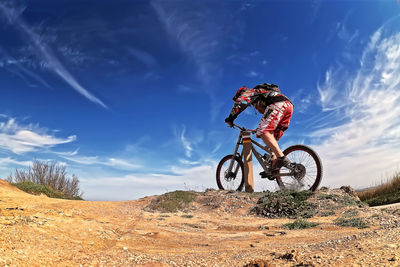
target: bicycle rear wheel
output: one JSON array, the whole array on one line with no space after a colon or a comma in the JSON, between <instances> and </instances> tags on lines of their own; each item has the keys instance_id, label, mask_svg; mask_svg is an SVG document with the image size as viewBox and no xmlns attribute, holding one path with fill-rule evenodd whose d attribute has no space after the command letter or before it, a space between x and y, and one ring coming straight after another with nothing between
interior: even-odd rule
<instances>
[{"instance_id":1,"label":"bicycle rear wheel","mask_svg":"<svg viewBox=\"0 0 400 267\"><path fill-rule=\"evenodd\" d=\"M231 155L227 155L219 162L216 173L216 178L217 184L219 189L226 190L233 190L242 191L244 184L244 166L242 161L239 157ZM231 171L228 170L232 159L234 161L233 166Z\"/></svg>"},{"instance_id":2,"label":"bicycle rear wheel","mask_svg":"<svg viewBox=\"0 0 400 267\"><path fill-rule=\"evenodd\" d=\"M281 189L288 189L297 191L308 190L315 191L318 187L321 181L323 172L322 167L321 161L318 155L310 148L306 146L302 145L295 145L288 148L283 151L284 155L293 163L296 163L296 170L292 176L283 176L277 177L277 183ZM291 171L283 166L280 170L280 173L288 173Z\"/></svg>"}]
</instances>

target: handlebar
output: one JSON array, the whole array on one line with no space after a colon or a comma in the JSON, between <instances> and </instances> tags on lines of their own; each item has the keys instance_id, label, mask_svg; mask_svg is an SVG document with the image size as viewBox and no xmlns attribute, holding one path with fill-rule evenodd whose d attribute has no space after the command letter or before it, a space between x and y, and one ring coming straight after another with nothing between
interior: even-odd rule
<instances>
[{"instance_id":1,"label":"handlebar","mask_svg":"<svg viewBox=\"0 0 400 267\"><path fill-rule=\"evenodd\" d=\"M242 131L251 132L249 133L255 134L257 130L255 129L247 129L238 125L234 123L233 122L233 126L231 127L235 127L241 130Z\"/></svg>"}]
</instances>

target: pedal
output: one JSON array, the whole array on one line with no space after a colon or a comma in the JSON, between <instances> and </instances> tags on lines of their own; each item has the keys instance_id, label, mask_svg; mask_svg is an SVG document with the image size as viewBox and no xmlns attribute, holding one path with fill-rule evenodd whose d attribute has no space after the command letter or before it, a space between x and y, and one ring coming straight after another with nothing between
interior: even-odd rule
<instances>
[{"instance_id":1,"label":"pedal","mask_svg":"<svg viewBox=\"0 0 400 267\"><path fill-rule=\"evenodd\" d=\"M263 171L258 174L262 177L260 178L267 178L268 174L267 176L267 173L264 171Z\"/></svg>"},{"instance_id":2,"label":"pedal","mask_svg":"<svg viewBox=\"0 0 400 267\"><path fill-rule=\"evenodd\" d=\"M261 177L262 178L266 178L272 181L275 180L275 177L272 177L271 174L269 174L264 171L259 173Z\"/></svg>"}]
</instances>

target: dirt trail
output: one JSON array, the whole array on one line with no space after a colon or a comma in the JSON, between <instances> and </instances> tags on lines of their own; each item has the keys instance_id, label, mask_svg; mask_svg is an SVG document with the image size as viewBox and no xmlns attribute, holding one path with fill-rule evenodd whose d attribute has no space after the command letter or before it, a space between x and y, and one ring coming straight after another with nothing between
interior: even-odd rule
<instances>
[{"instance_id":1,"label":"dirt trail","mask_svg":"<svg viewBox=\"0 0 400 267\"><path fill-rule=\"evenodd\" d=\"M378 209L400 209L400 203L393 203L395 204L389 204L387 205L375 206L371 208Z\"/></svg>"},{"instance_id":2,"label":"dirt trail","mask_svg":"<svg viewBox=\"0 0 400 267\"><path fill-rule=\"evenodd\" d=\"M254 260L259 260L259 267L261 262L276 266L400 266L400 248L399 213L395 210L390 212L366 208L361 209L363 216L369 216L372 226L365 229L335 226L332 222L337 216L315 217L308 220L320 223L317 227L303 230L287 230L280 227L285 223L294 221L291 219L271 219L248 215L248 210L255 205L255 200L245 197L241 199L229 196L227 192L218 192L204 193L203 201L194 203L187 212L162 213L145 209L155 197L149 197L133 201L108 202L77 201L54 199L26 194L0 179L0 266L206 266L243 266Z\"/></svg>"}]
</instances>

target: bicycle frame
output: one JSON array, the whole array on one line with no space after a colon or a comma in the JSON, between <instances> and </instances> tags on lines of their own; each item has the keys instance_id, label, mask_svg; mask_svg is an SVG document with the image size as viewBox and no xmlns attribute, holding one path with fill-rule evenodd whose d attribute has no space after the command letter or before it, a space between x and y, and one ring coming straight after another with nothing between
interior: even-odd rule
<instances>
[{"instance_id":1,"label":"bicycle frame","mask_svg":"<svg viewBox=\"0 0 400 267\"><path fill-rule=\"evenodd\" d=\"M263 169L266 173L270 172L270 169L268 165L269 165L267 161L263 160L261 153L258 152L255 148L255 146L257 146L263 150L271 156L272 152L270 148L259 143L251 138L252 150L252 152ZM234 124L234 126L240 129L240 133L234 150L233 155L235 155L242 159L243 159L243 149L239 155L238 151L240 145L243 145L243 136L248 134L255 133L255 130L249 130ZM275 175L280 177L283 176L292 176L294 171L294 169L289 166L285 168L291 169L289 173L279 173ZM228 170L230 173L232 169L234 161L232 160L230 163ZM239 167L240 166L236 166L236 168L234 172L232 172L236 175L238 171Z\"/></svg>"}]
</instances>

